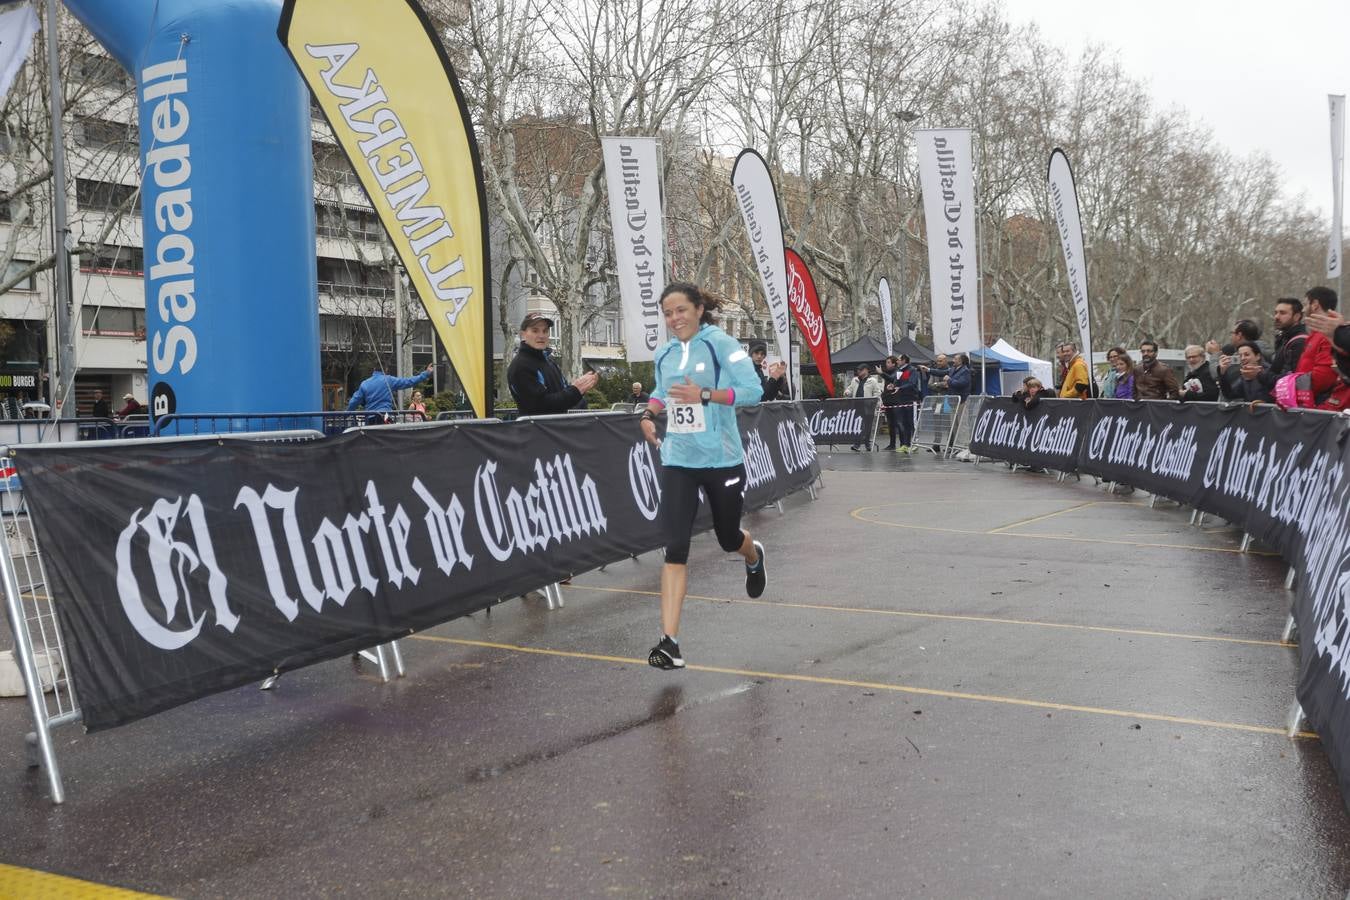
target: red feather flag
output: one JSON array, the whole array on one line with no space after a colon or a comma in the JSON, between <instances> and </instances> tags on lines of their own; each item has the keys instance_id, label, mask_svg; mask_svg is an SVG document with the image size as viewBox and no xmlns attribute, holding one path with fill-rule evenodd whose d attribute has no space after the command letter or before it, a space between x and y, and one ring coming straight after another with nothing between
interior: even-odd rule
<instances>
[{"instance_id":1,"label":"red feather flag","mask_svg":"<svg viewBox=\"0 0 1350 900\"><path fill-rule=\"evenodd\" d=\"M785 247L789 306L801 332L805 338L813 358L830 396L834 397L834 379L832 373L827 329L812 276L803 260L794 250Z\"/></svg>"}]
</instances>

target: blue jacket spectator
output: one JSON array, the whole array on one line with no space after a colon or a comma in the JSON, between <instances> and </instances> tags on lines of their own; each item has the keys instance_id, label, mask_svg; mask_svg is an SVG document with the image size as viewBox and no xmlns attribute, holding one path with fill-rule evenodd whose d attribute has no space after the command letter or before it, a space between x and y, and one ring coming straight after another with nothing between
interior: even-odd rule
<instances>
[{"instance_id":1,"label":"blue jacket spectator","mask_svg":"<svg viewBox=\"0 0 1350 900\"><path fill-rule=\"evenodd\" d=\"M405 378L393 377L376 368L352 395L347 406L347 411L354 411L362 405L367 413L390 412L394 408L393 391L407 389L431 378L433 369L429 366L425 371L416 376Z\"/></svg>"},{"instance_id":2,"label":"blue jacket spectator","mask_svg":"<svg viewBox=\"0 0 1350 900\"><path fill-rule=\"evenodd\" d=\"M957 354L956 363L948 377L947 385L950 393L958 396L963 400L969 396L972 390L972 374L966 354Z\"/></svg>"}]
</instances>

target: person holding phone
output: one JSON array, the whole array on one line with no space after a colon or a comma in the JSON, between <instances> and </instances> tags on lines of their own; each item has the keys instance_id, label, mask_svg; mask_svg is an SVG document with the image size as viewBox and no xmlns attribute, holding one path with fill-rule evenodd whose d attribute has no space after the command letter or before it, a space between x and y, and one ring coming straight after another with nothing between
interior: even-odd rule
<instances>
[{"instance_id":1,"label":"person holding phone","mask_svg":"<svg viewBox=\"0 0 1350 900\"><path fill-rule=\"evenodd\" d=\"M754 341L749 346L750 357L761 386L761 402L791 399L786 374L786 365L780 360L766 366L767 346L764 341Z\"/></svg>"},{"instance_id":2,"label":"person holding phone","mask_svg":"<svg viewBox=\"0 0 1350 900\"><path fill-rule=\"evenodd\" d=\"M707 496L719 545L726 551L739 553L745 562L747 595L761 597L766 585L765 548L740 526L746 482L743 447L734 407L757 404L763 391L749 354L714 322L718 301L691 283L673 282L664 289L660 303L671 340L655 355L656 385L638 424L645 439L660 450L664 470L660 512L665 539L665 561L661 576L661 638L649 653L648 664L661 669L677 669L685 666L677 635L687 587L687 560L701 490ZM663 413L667 424L664 440L657 435L656 420Z\"/></svg>"}]
</instances>

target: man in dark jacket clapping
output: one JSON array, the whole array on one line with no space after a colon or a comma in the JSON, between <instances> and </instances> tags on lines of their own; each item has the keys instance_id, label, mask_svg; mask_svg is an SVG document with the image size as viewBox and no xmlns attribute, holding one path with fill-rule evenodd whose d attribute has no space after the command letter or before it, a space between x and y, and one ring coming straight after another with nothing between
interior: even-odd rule
<instances>
[{"instance_id":1,"label":"man in dark jacket clapping","mask_svg":"<svg viewBox=\"0 0 1350 900\"><path fill-rule=\"evenodd\" d=\"M568 385L558 364L553 361L549 343L553 321L545 315L536 312L527 314L521 323L520 332L521 343L508 371L508 386L522 415L530 416L562 413L581 404L585 393L595 386L600 377L594 372L585 372Z\"/></svg>"}]
</instances>

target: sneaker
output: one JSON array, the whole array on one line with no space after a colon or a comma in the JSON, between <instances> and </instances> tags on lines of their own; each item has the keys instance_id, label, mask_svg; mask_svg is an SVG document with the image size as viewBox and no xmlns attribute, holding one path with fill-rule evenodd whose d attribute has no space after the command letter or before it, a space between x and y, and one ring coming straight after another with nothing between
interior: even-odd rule
<instances>
[{"instance_id":1,"label":"sneaker","mask_svg":"<svg viewBox=\"0 0 1350 900\"><path fill-rule=\"evenodd\" d=\"M753 567L746 565L746 593L751 598L761 597L767 582L764 546L756 540L753 544L759 554L758 563Z\"/></svg>"},{"instance_id":2,"label":"sneaker","mask_svg":"<svg viewBox=\"0 0 1350 900\"><path fill-rule=\"evenodd\" d=\"M648 663L652 666L664 670L671 670L681 668L685 666L678 643L668 636L663 635L662 640L649 652Z\"/></svg>"},{"instance_id":3,"label":"sneaker","mask_svg":"<svg viewBox=\"0 0 1350 900\"><path fill-rule=\"evenodd\" d=\"M852 445L850 449L854 452L860 452L860 450L859 446L855 444L856 445Z\"/></svg>"}]
</instances>

